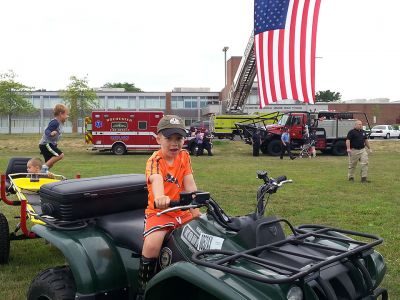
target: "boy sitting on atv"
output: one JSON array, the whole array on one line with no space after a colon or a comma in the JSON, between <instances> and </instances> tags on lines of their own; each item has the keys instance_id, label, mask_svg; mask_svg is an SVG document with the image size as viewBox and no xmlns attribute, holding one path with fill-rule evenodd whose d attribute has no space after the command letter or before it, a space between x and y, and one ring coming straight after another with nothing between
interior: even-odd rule
<instances>
[{"instance_id":1,"label":"boy sitting on atv","mask_svg":"<svg viewBox=\"0 0 400 300\"><path fill-rule=\"evenodd\" d=\"M155 152L148 160L146 166L146 176L148 191L148 204L145 214L144 242L138 275L139 287L137 299L142 299L147 282L154 276L158 256L165 236L175 228L179 227L201 214L198 209L187 211L178 211L170 212L157 217L156 213L168 208L171 201L178 200L181 192L193 192L197 190L193 175L189 153L182 149L186 135L186 130L183 122L180 117L173 115L166 115L159 122L157 128L157 143L161 145L161 149Z\"/></svg>"}]
</instances>

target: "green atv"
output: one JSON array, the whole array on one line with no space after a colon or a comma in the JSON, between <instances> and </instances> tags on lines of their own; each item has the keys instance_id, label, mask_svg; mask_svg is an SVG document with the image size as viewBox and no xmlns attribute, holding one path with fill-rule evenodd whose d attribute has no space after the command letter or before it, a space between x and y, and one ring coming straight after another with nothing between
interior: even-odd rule
<instances>
[{"instance_id":1,"label":"green atv","mask_svg":"<svg viewBox=\"0 0 400 300\"><path fill-rule=\"evenodd\" d=\"M175 230L166 237L159 257L157 273L146 286L145 299L268 299L273 300L330 299L388 299L388 292L380 286L386 271L386 266L383 257L372 248L382 243L382 239L374 235L317 225L303 225L295 228L285 219L264 216L269 197L285 183L292 182L283 176L276 179L269 178L266 171L259 171L258 176L263 182L257 193L257 203L255 212L242 216L234 217L228 216L208 192L183 193L178 204L159 213L201 207L207 207L207 213ZM47 225L35 225L32 230L62 252L65 256L67 265L44 270L32 281L28 293L28 300L51 299L135 299L137 291L137 278L142 245L143 222L147 196L145 179L143 175L137 175L131 183L135 186L136 193L130 193L128 211L118 200L124 199L123 190L115 186L106 188L110 178L98 177L97 183L89 184L83 179L66 181L45 186L53 193L51 198L43 190L42 205L43 215L39 216ZM114 201L113 208L118 201L121 211L113 211L105 214L111 202L97 200L102 192ZM80 196L75 192L68 193L62 188L71 189L87 190ZM57 188L64 193L54 197Z\"/></svg>"}]
</instances>

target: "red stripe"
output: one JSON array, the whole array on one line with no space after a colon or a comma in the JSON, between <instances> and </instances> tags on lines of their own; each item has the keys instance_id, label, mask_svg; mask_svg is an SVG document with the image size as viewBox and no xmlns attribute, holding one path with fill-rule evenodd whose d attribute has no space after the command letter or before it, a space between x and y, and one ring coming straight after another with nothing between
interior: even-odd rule
<instances>
[{"instance_id":1,"label":"red stripe","mask_svg":"<svg viewBox=\"0 0 400 300\"><path fill-rule=\"evenodd\" d=\"M260 88L261 76L260 72L261 73L260 69L257 65L256 67L258 83L258 89L259 103L259 107L262 108L264 107L263 103L262 94L262 90ZM256 43L257 39L257 35L256 34L254 41L254 50L256 59L256 63L258 59L257 54L258 53Z\"/></svg>"},{"instance_id":2,"label":"red stripe","mask_svg":"<svg viewBox=\"0 0 400 300\"><path fill-rule=\"evenodd\" d=\"M273 39L274 35L274 30L270 30L272 31L268 31L268 70L269 82L271 94L271 100L272 102L276 102L277 96L276 98L276 93L274 75L274 68L273 64L274 56L273 58L274 43Z\"/></svg>"},{"instance_id":3,"label":"red stripe","mask_svg":"<svg viewBox=\"0 0 400 300\"><path fill-rule=\"evenodd\" d=\"M291 20L289 38L289 68L291 84L292 93L293 99L299 100L298 99L298 95L296 86L295 65L294 57L295 45L295 39L296 17L298 8L299 0L294 0L293 5Z\"/></svg>"},{"instance_id":4,"label":"red stripe","mask_svg":"<svg viewBox=\"0 0 400 300\"><path fill-rule=\"evenodd\" d=\"M312 28L311 47L311 84L312 92L313 102L315 102L315 66L316 46L316 42L317 28L319 12L321 0L316 0L314 11Z\"/></svg>"},{"instance_id":5,"label":"red stripe","mask_svg":"<svg viewBox=\"0 0 400 300\"><path fill-rule=\"evenodd\" d=\"M309 101L307 90L306 67L305 63L306 55L306 45L307 39L306 41L307 19L310 2L310 0L305 0L304 6L303 8L301 24L300 41L300 65L301 87L303 95L304 101L306 103L310 102Z\"/></svg>"},{"instance_id":6,"label":"red stripe","mask_svg":"<svg viewBox=\"0 0 400 300\"><path fill-rule=\"evenodd\" d=\"M266 87L264 63L264 59L263 52L264 54L263 43L263 37L264 33L261 33L257 36L259 36L259 53L260 63L261 75L261 79L263 83L262 97L260 100L265 104L263 105L269 104L269 102L266 93Z\"/></svg>"},{"instance_id":7,"label":"red stripe","mask_svg":"<svg viewBox=\"0 0 400 300\"><path fill-rule=\"evenodd\" d=\"M284 42L285 30L279 30L278 32L279 36L278 47L278 65L279 71L280 87L281 91L282 99L287 99L287 95L285 78L284 57Z\"/></svg>"}]
</instances>

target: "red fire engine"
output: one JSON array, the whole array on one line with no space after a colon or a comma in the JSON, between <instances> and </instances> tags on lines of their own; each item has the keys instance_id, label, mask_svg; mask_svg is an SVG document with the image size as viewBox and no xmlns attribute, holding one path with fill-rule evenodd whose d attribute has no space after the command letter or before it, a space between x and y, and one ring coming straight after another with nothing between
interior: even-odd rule
<instances>
[{"instance_id":1,"label":"red fire engine","mask_svg":"<svg viewBox=\"0 0 400 300\"><path fill-rule=\"evenodd\" d=\"M129 151L145 152L154 151L160 147L157 143L156 138L157 124L164 114L160 111L93 111L91 117L87 117L85 121L86 134L85 139L87 144L93 144L92 150L107 151L111 151L117 155L121 155Z\"/></svg>"}]
</instances>

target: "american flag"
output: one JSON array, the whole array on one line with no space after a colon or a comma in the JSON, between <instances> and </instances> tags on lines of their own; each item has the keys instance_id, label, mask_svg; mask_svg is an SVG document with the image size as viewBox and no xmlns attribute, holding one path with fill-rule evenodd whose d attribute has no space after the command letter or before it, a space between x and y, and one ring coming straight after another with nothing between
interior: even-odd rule
<instances>
[{"instance_id":1,"label":"american flag","mask_svg":"<svg viewBox=\"0 0 400 300\"><path fill-rule=\"evenodd\" d=\"M255 40L254 44L256 57L260 104L261 108L278 100L289 99L298 100L305 103L314 103L315 95L315 56L318 16L321 0L255 0L254 9L254 30Z\"/></svg>"}]
</instances>

